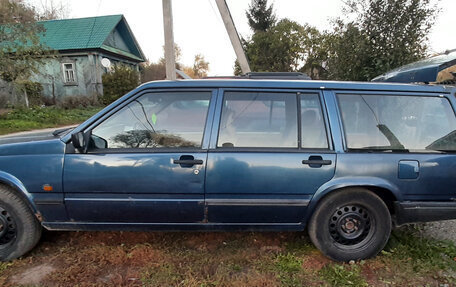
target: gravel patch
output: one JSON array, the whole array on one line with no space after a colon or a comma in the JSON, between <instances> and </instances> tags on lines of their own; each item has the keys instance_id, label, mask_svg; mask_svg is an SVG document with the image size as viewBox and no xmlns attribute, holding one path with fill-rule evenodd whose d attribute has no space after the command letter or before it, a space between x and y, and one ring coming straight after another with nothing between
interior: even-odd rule
<instances>
[{"instance_id":1,"label":"gravel patch","mask_svg":"<svg viewBox=\"0 0 456 287\"><path fill-rule=\"evenodd\" d=\"M448 221L443 221L427 223L422 225L421 233L425 236L441 240L450 240L456 243L456 220L446 220Z\"/></svg>"},{"instance_id":2,"label":"gravel patch","mask_svg":"<svg viewBox=\"0 0 456 287\"><path fill-rule=\"evenodd\" d=\"M55 271L57 269L51 265L44 263L44 264L26 269L25 271L18 275L13 276L12 278L12 282L13 284L22 285L33 285L33 286L37 285L49 274Z\"/></svg>"}]
</instances>

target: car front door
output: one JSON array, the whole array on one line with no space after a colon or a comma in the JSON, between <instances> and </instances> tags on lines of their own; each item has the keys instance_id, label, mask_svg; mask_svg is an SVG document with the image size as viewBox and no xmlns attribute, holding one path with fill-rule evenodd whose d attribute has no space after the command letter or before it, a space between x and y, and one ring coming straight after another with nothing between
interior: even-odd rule
<instances>
[{"instance_id":1,"label":"car front door","mask_svg":"<svg viewBox=\"0 0 456 287\"><path fill-rule=\"evenodd\" d=\"M193 91L147 91L135 97L115 112L96 122L86 131L91 135L87 154L69 150L65 157L63 176L64 180L65 202L69 218L76 222L143 223L197 223L204 219L204 189L208 140L205 136L205 127L211 127L207 123L211 121L215 94L211 90Z\"/></svg>"},{"instance_id":2,"label":"car front door","mask_svg":"<svg viewBox=\"0 0 456 287\"><path fill-rule=\"evenodd\" d=\"M283 223L299 224L303 219L308 203L317 189L332 178L334 174L336 159L326 128L326 117L323 111L320 92L272 91L260 90L250 91L225 91L220 94L211 137L211 146L208 156L206 187L206 201L209 223L260 225Z\"/></svg>"}]
</instances>

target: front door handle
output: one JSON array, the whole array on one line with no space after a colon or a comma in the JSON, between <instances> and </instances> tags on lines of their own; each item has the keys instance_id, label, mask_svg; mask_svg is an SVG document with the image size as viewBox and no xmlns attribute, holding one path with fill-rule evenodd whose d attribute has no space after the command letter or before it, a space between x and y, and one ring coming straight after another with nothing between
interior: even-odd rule
<instances>
[{"instance_id":1,"label":"front door handle","mask_svg":"<svg viewBox=\"0 0 456 287\"><path fill-rule=\"evenodd\" d=\"M311 167L320 167L324 165L331 165L333 161L329 160L325 160L320 156L310 156L308 160L302 160L302 164L308 165Z\"/></svg>"}]
</instances>

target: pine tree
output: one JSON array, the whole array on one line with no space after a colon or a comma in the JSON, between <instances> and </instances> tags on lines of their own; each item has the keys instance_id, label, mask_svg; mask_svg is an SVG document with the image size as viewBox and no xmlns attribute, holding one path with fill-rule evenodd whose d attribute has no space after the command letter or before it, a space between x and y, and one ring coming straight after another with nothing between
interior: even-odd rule
<instances>
[{"instance_id":1,"label":"pine tree","mask_svg":"<svg viewBox=\"0 0 456 287\"><path fill-rule=\"evenodd\" d=\"M273 10L273 5L268 6L267 0L252 0L251 5L250 3L249 8L246 12L246 17L247 15L249 25L254 33L261 31L266 31L273 26L274 26L277 20L276 16Z\"/></svg>"}]
</instances>

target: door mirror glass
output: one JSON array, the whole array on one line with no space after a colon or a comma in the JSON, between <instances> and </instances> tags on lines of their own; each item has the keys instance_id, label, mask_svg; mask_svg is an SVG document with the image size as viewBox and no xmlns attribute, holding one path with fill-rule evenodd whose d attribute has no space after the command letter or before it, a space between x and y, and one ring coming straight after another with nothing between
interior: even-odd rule
<instances>
[{"instance_id":1,"label":"door mirror glass","mask_svg":"<svg viewBox=\"0 0 456 287\"><path fill-rule=\"evenodd\" d=\"M89 143L89 150L96 149L104 149L108 148L108 143L105 139L95 135L91 135Z\"/></svg>"}]
</instances>

